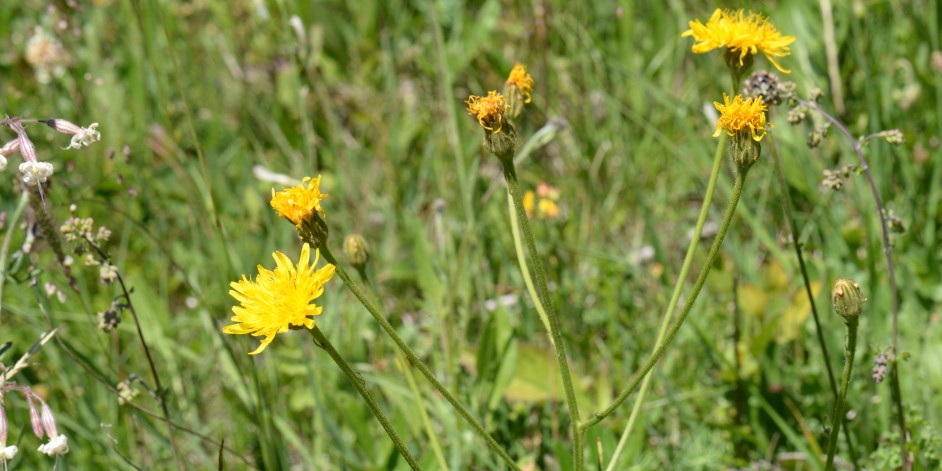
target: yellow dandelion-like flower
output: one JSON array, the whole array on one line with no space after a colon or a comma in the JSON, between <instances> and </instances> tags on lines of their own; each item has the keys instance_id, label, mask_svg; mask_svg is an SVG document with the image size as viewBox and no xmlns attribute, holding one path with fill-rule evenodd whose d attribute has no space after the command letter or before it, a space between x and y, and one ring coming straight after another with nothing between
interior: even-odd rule
<instances>
[{"instance_id":1,"label":"yellow dandelion-like flower","mask_svg":"<svg viewBox=\"0 0 942 471\"><path fill-rule=\"evenodd\" d=\"M784 36L762 15L750 12L747 16L742 9L735 11L717 9L705 25L698 20L688 22L690 29L683 33L682 37L692 36L697 41L692 48L693 53L706 53L714 49L725 48L730 51L738 52L740 65L743 65L743 59L749 54L754 55L761 51L779 71L786 73L790 72L779 64L775 58L790 55L789 45L796 40L795 36Z\"/></svg>"},{"instance_id":2,"label":"yellow dandelion-like flower","mask_svg":"<svg viewBox=\"0 0 942 471\"><path fill-rule=\"evenodd\" d=\"M328 264L315 271L320 251L316 252L314 263L310 265L310 246L304 243L297 266L281 252L274 252L273 257L277 265L274 270L269 270L259 265L256 280L252 282L243 275L242 280L230 284L231 288L230 293L241 305L233 307L234 316L230 318L235 324L224 327L223 332L229 334L250 334L254 336L264 336L258 349L248 354L252 355L259 354L274 340L276 334L287 332L292 325L309 329L315 327L315 321L310 317L320 315L323 308L311 303L323 293L325 283L332 278L335 270L334 265Z\"/></svg>"},{"instance_id":3,"label":"yellow dandelion-like flower","mask_svg":"<svg viewBox=\"0 0 942 471\"><path fill-rule=\"evenodd\" d=\"M315 178L305 177L300 186L290 188L277 192L273 189L270 204L280 216L290 221L300 228L302 222L316 212L323 217L325 213L321 207L321 201L329 195L321 194L319 189L321 176Z\"/></svg>"},{"instance_id":4,"label":"yellow dandelion-like flower","mask_svg":"<svg viewBox=\"0 0 942 471\"><path fill-rule=\"evenodd\" d=\"M530 74L526 71L525 66L517 62L511 71L506 83L509 93L519 93L523 99L523 103L531 103L531 94L533 90L533 86L534 82Z\"/></svg>"},{"instance_id":5,"label":"yellow dandelion-like flower","mask_svg":"<svg viewBox=\"0 0 942 471\"><path fill-rule=\"evenodd\" d=\"M504 124L504 113L506 109L505 97L496 91L489 91L487 97L476 96L472 95L466 102L468 106L468 113L476 118L483 128L496 134L500 132Z\"/></svg>"},{"instance_id":6,"label":"yellow dandelion-like flower","mask_svg":"<svg viewBox=\"0 0 942 471\"><path fill-rule=\"evenodd\" d=\"M767 107L762 101L761 96L753 99L744 100L740 95L736 95L731 103L729 96L724 93L724 103L714 102L714 105L721 115L717 122L717 128L712 137L718 137L723 130L730 136L735 136L748 128L751 134L752 139L758 142L766 135L766 126L773 127L766 123L766 114Z\"/></svg>"}]
</instances>

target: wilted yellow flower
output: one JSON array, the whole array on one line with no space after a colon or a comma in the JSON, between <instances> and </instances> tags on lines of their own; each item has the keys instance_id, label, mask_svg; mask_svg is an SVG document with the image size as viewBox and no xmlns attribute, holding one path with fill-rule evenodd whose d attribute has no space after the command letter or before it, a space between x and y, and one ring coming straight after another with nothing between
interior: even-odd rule
<instances>
[{"instance_id":1,"label":"wilted yellow flower","mask_svg":"<svg viewBox=\"0 0 942 471\"><path fill-rule=\"evenodd\" d=\"M526 71L525 66L517 62L511 71L506 83L508 90L508 94L513 93L519 93L523 99L523 103L531 103L531 94L533 90L533 86L534 82L530 74Z\"/></svg>"},{"instance_id":2,"label":"wilted yellow flower","mask_svg":"<svg viewBox=\"0 0 942 471\"><path fill-rule=\"evenodd\" d=\"M724 94L724 104L714 101L714 105L721 115L717 122L717 128L712 137L718 137L723 130L730 136L735 136L748 128L751 133L752 139L758 142L765 136L767 123L765 112L767 108L760 97L744 100L740 95L736 95L731 103L728 95Z\"/></svg>"},{"instance_id":3,"label":"wilted yellow flower","mask_svg":"<svg viewBox=\"0 0 942 471\"><path fill-rule=\"evenodd\" d=\"M688 22L690 29L682 33L683 37L691 36L697 41L692 48L693 53L704 53L720 48L739 53L739 63L743 66L743 59L749 54L754 55L761 51L778 70L784 73L790 72L779 64L775 58L790 55L789 45L796 40L795 36L784 36L762 15L750 12L747 16L743 10L734 11L717 9L705 25L698 20Z\"/></svg>"},{"instance_id":4,"label":"wilted yellow flower","mask_svg":"<svg viewBox=\"0 0 942 471\"><path fill-rule=\"evenodd\" d=\"M506 109L505 99L503 95L495 91L489 91L487 97L476 96L472 95L466 102L468 106L468 113L476 118L483 128L496 134L500 132L504 124L504 113Z\"/></svg>"},{"instance_id":5,"label":"wilted yellow flower","mask_svg":"<svg viewBox=\"0 0 942 471\"><path fill-rule=\"evenodd\" d=\"M223 328L223 332L229 334L250 334L254 336L265 336L259 348L249 354L254 355L262 352L274 340L276 333L286 333L291 326L304 327L310 329L315 326L315 321L310 317L320 315L323 308L311 303L322 294L325 283L333 277L335 266L328 264L315 271L320 252L316 252L314 263L309 265L310 247L306 242L303 246L297 267L281 252L272 253L277 265L274 270L269 270L259 265L256 280L252 282L243 275L242 280L231 283L230 293L241 305L233 307L234 316L230 320L236 323Z\"/></svg>"},{"instance_id":6,"label":"wilted yellow flower","mask_svg":"<svg viewBox=\"0 0 942 471\"><path fill-rule=\"evenodd\" d=\"M323 217L325 214L319 203L329 195L320 193L319 187L321 176L315 178L305 177L300 186L288 188L276 193L273 188L272 193L271 206L280 216L290 221L300 228L304 220L311 216L315 211Z\"/></svg>"}]
</instances>

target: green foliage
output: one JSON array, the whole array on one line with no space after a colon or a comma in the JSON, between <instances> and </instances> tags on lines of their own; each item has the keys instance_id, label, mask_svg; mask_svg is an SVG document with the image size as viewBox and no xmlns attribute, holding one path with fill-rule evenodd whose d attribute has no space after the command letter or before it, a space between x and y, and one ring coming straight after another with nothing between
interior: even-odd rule
<instances>
[{"instance_id":1,"label":"green foliage","mask_svg":"<svg viewBox=\"0 0 942 471\"><path fill-rule=\"evenodd\" d=\"M156 392L140 341L129 312L111 334L97 329L97 317L121 292L74 254L74 289L42 237L24 254L25 231L11 220L20 200L13 156L0 184L0 210L7 213L0 237L10 237L0 316L0 342L14 342L1 359L9 367L53 326L60 331L14 379L46 398L72 448L57 469L172 468L174 462L156 394L167 400L182 468L211 469L221 457L226 469L407 469L347 379L301 331L280 335L261 357L248 357L258 339L222 335L233 303L227 285L260 264L270 267L275 249L295 259L300 247L293 227L267 208L271 189L284 186L258 177L260 168L296 179L320 174L334 253L346 234L361 233L374 250L368 268L377 302L396 329L519 463L543 469L571 469L569 425L553 350L527 294L517 263L498 161L481 150L481 129L462 109L466 96L500 88L514 61L526 63L536 82L532 101L515 127L522 143L553 118L569 125L517 165L523 192L545 181L560 190L560 217L533 222L569 355L583 417L607 405L648 356L706 184L714 145L708 113L729 85L721 55L691 55L686 21L707 18L716 6L709 2L565 1L246 0L48 2L0 1L0 30L7 39L0 51L0 111L11 116L101 123L102 141L85 149L62 151L69 139L38 123L27 128L41 159L56 165L46 203L60 224L71 215L90 217L114 232L104 248L126 281L164 390ZM825 443L833 399L791 246L773 168L762 151L711 280L658 368L638 422L615 469L714 469L773 461L796 470L816 466L815 449ZM875 139L864 148L883 199L906 224L893 241L900 295L901 382L916 469L938 469L941 409L942 204L942 52L938 2L865 1L832 3L837 62L829 65L819 1L719 5L759 9L782 31L799 37L783 61L804 97L814 86L827 90L822 107L834 111L839 104L828 66L838 66L843 120L855 137L899 127L906 139L900 147ZM889 386L870 380L870 350L891 344L890 293L873 196L862 175L851 175L839 193L821 188L822 171L857 162L849 146L833 129L814 150L804 145L809 128L788 125L783 107L770 115L812 281L822 287L843 276L858 281L869 299L860 320L859 356L847 400L857 419L847 422L858 456L876 470L898 465L898 433ZM412 392L396 363L403 357L336 278L327 287L318 325L364 380L423 467L438 468ZM415 379L447 462L452 469L500 469L500 461L423 378ZM21 448L10 469L48 469L52 460L39 454L23 396L3 395L11 442ZM43 84L24 54L36 26L57 38L70 59ZM631 409L625 405L587 436L587 463L608 463ZM817 300L833 368L839 372L844 322L828 308L825 291ZM710 221L717 222L733 184L732 171L722 172ZM141 378L133 405L119 405L116 385L133 374ZM48 282L66 295L64 303L43 288ZM837 454L845 463L850 457L842 439ZM735 325L734 300L743 314ZM707 255L701 248L693 271ZM15 136L3 128L2 143Z\"/></svg>"}]
</instances>

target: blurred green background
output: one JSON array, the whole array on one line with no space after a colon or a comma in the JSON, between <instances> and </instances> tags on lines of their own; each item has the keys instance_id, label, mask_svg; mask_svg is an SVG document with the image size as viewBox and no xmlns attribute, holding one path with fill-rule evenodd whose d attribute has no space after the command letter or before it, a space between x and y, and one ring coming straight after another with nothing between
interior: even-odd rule
<instances>
[{"instance_id":1,"label":"blurred green background","mask_svg":"<svg viewBox=\"0 0 942 471\"><path fill-rule=\"evenodd\" d=\"M468 95L500 88L516 60L527 65L536 82L533 100L516 126L522 143L550 121L568 124L518 166L525 191L545 183L558 190L559 216L532 218L567 341L584 415L605 406L648 356L702 198L715 147L712 102L730 88L720 53L694 55L682 33L691 19L706 21L716 7L749 9L766 14L780 31L798 38L782 61L803 98L816 86L826 91L822 106L838 115L856 136L898 127L907 138L901 147L874 140L864 148L882 196L907 227L892 239L900 297L900 349L908 355L900 374L918 469L937 469L942 444L935 430L942 416L940 240L942 73L938 1L767 2L496 0L340 1L245 0L0 2L0 109L6 115L100 123L102 142L80 150L61 151L69 139L39 124L27 128L41 158L57 168L46 200L60 223L74 212L114 231L107 250L127 281L164 386L182 462L192 469L322 469L402 469L406 466L345 377L304 333L281 334L262 356L250 358L256 339L222 335L233 302L227 285L282 250L295 260L301 248L293 227L268 208L273 172L295 179L320 174L335 253L345 235L360 232L372 246L371 272L387 318L520 463L530 469L570 469L568 423L549 342L525 291L514 251L499 163L481 150L481 129L463 107ZM753 169L733 229L704 292L655 374L640 420L616 469L720 469L776 464L787 469L817 469L810 452L825 444L833 401L770 162L765 155ZM0 186L12 261L2 294L1 340L15 343L2 359L8 367L53 325L61 342L47 344L15 381L45 396L71 446L58 469L161 469L174 467L158 403L144 390L131 405L119 406L114 386L133 374L154 385L129 313L117 331L98 331L96 313L106 309L119 291L98 281L97 269L74 268L78 292L71 290L47 244L38 239L31 254L17 255L26 234L10 219L19 199L14 156ZM834 369L840 371L844 326L829 308L829 287L837 277L854 278L868 295L849 404L857 417L849 423L860 463L877 470L893 467L895 422L889 386L871 381L872 360L891 343L890 292L877 215L865 178L852 176L840 193L821 188L821 171L857 162L850 146L835 131L815 150L805 144L810 125L790 126L783 106L771 112L772 132L783 163ZM424 402L449 469L501 469L501 463L419 375L411 389L394 346L337 279L328 284L318 324L362 375L425 468L439 469L416 403ZM12 392L3 397L12 443L22 447L10 469L48 468L53 461L37 453L23 397ZM631 409L630 404L589 432L589 464L608 461ZM731 170L723 169L710 220L717 223L733 182ZM64 302L30 283L52 283L68 296ZM43 55L29 50L38 28L45 34ZM828 71L828 35L833 35L834 73ZM741 365L734 362L734 331L738 331ZM707 255L702 243L693 270ZM755 69L772 67L760 55Z\"/></svg>"}]
</instances>

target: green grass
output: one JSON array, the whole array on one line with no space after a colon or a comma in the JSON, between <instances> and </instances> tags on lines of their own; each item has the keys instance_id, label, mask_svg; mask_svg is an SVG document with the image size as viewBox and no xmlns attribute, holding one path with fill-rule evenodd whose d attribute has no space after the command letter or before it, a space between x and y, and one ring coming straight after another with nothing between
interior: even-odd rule
<instances>
[{"instance_id":1,"label":"green grass","mask_svg":"<svg viewBox=\"0 0 942 471\"><path fill-rule=\"evenodd\" d=\"M536 82L533 102L516 125L522 143L551 119L565 119L569 126L517 167L524 191L546 181L560 190L561 218L533 222L560 318L583 416L604 407L648 357L702 199L715 144L706 110L730 85L720 54L691 54L686 21L707 18L717 5L705 2L427 1L128 1L80 7L29 0L0 3L2 113L100 124L102 141L86 149L61 151L69 139L39 124L27 128L41 158L57 166L47 204L61 223L70 207L114 231L106 248L128 284L165 390L181 461L190 469L215 469L222 439L226 469L407 469L340 369L302 333L280 335L261 357L248 357L258 341L220 333L232 312L228 283L271 263L271 252L300 253L296 232L267 206L273 184L254 177L254 165L295 178L320 174L335 253L346 234L362 233L372 246L371 269L386 318L519 462L545 469L572 468L566 409L552 350L517 266L499 162L481 149L481 129L463 109L466 96L500 88L514 61L526 62ZM723 469L825 447L833 402L788 232L772 162L765 155L751 171L739 212L703 294L657 369L640 418L616 469ZM865 150L884 202L904 219L907 231L893 239L900 298L900 348L910 356L899 372L904 403L923 436L942 421L942 322L942 167L938 160L942 121L940 10L935 2L835 1L833 18L845 109L841 117L855 136L898 127L907 138L902 147L874 141ZM130 316L110 335L97 329L96 312L105 310L119 291L98 281L98 270L75 264L78 292L71 291L47 244L38 239L28 261L3 284L0 341L15 342L1 360L9 367L51 326L59 327L58 341L46 345L15 381L45 396L71 446L59 469L173 468L173 462L158 402L143 390L132 407L118 405L114 386L133 373L154 385ZM840 371L844 325L830 308L829 288L836 278L854 278L870 299L861 320L857 363L847 401L858 417L847 425L862 463L881 470L894 455L895 414L888 384L869 379L875 351L891 344L890 292L876 211L865 178L853 176L840 193L821 188L821 170L857 162L851 148L835 131L815 150L805 146L807 128L788 125L783 107L771 117L810 271L834 370ZM318 325L363 378L424 468L439 469L411 389L396 362L401 355L338 278L328 284ZM799 37L784 62L803 97L815 86L826 90L823 108L834 111L819 2L719 4L762 11L782 32ZM500 469L500 461L421 376L416 382L450 469ZM72 59L61 75L42 85L22 54L36 24L55 33ZM9 392L3 403L19 453L11 469L45 468L52 460L37 453L23 397ZM594 470L598 442L609 457L632 408L628 404L589 432L587 461ZM0 188L0 207L10 219L20 197L15 172L20 157L11 157ZM735 177L724 168L709 221L718 222ZM936 469L942 444L925 441L917 454L916 469ZM52 282L69 295L64 304L29 286L29 267L41 285ZM733 362L734 298L741 314L742 366ZM654 261L640 263L635 256L645 245L655 248ZM813 458L803 456L785 467L814 470ZM306 43L289 26L293 14L302 19ZM11 254L22 245L24 230L15 226ZM709 245L702 243L692 270L699 270ZM515 301L489 307L505 294ZM849 458L842 439L838 458Z\"/></svg>"}]
</instances>

